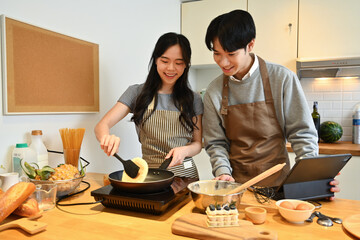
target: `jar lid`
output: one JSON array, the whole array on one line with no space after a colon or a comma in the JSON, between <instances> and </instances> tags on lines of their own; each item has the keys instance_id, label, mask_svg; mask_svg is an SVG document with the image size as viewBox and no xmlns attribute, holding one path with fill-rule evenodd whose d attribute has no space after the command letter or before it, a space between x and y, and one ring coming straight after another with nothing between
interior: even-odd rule
<instances>
[{"instance_id":1,"label":"jar lid","mask_svg":"<svg viewBox=\"0 0 360 240\"><path fill-rule=\"evenodd\" d=\"M42 135L42 130L32 130L31 136L32 135Z\"/></svg>"},{"instance_id":2,"label":"jar lid","mask_svg":"<svg viewBox=\"0 0 360 240\"><path fill-rule=\"evenodd\" d=\"M17 143L16 146L16 148L24 148L28 147L28 144L26 143Z\"/></svg>"}]
</instances>

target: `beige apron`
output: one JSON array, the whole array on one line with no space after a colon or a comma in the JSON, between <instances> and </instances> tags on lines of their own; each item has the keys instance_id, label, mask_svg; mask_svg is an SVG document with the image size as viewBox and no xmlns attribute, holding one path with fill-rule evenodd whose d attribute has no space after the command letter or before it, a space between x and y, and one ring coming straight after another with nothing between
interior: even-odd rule
<instances>
[{"instance_id":1,"label":"beige apron","mask_svg":"<svg viewBox=\"0 0 360 240\"><path fill-rule=\"evenodd\" d=\"M147 162L150 168L158 168L165 159L165 157L172 148L184 146L190 143L192 139L192 133L189 133L185 127L179 121L180 112L176 111L162 110L155 110L151 116L147 120L139 132L139 139L142 146L142 151L143 157ZM174 172L175 176L198 178L198 171L192 158L186 158L181 165L169 168L170 171ZM143 115L145 120L148 117L154 108L154 98Z\"/></svg>"},{"instance_id":2,"label":"beige apron","mask_svg":"<svg viewBox=\"0 0 360 240\"><path fill-rule=\"evenodd\" d=\"M243 183L277 164L286 162L287 165L280 171L263 180L255 185L262 186L278 186L286 176L289 171L289 162L285 139L281 128L277 120L269 80L267 69L264 61L258 56L259 62L260 72L264 89L265 101L228 106L229 87L228 86L229 78L224 75L223 84L221 113L224 117L225 123L226 135L230 142L230 150L229 155L231 166L233 170L232 174L236 182Z\"/></svg>"}]
</instances>

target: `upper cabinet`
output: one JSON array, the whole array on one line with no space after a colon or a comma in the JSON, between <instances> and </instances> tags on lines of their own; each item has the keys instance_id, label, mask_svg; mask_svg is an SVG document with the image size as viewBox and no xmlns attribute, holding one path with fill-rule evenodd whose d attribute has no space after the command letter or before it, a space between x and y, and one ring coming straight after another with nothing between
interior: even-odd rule
<instances>
[{"instance_id":1,"label":"upper cabinet","mask_svg":"<svg viewBox=\"0 0 360 240\"><path fill-rule=\"evenodd\" d=\"M298 0L248 0L248 10L254 20L256 28L256 36L255 45L253 52L260 56L265 60L283 65L295 72L296 70L297 46L297 28Z\"/></svg>"},{"instance_id":2,"label":"upper cabinet","mask_svg":"<svg viewBox=\"0 0 360 240\"><path fill-rule=\"evenodd\" d=\"M299 35L298 58L324 58L358 56L360 55L360 30L359 26L360 18L360 0L300 0L299 11Z\"/></svg>"},{"instance_id":3,"label":"upper cabinet","mask_svg":"<svg viewBox=\"0 0 360 240\"><path fill-rule=\"evenodd\" d=\"M205 0L182 3L182 33L189 38L193 49L192 66L202 66L210 64L215 64L212 58L212 54L205 46L205 36L206 30L211 20L217 16L235 9L243 9L249 11L254 19L256 27L255 53L266 60L283 65L296 72L296 58L326 58L360 56L360 29L358 25L360 21L360 0L354 0L242 0Z\"/></svg>"},{"instance_id":4,"label":"upper cabinet","mask_svg":"<svg viewBox=\"0 0 360 240\"><path fill-rule=\"evenodd\" d=\"M186 36L189 40L191 45L192 51L192 58L191 62L193 66L205 66L211 64L215 64L212 56L212 52L207 49L205 42L205 37L207 28L211 21L217 16L235 9L240 9L247 10L247 0L204 0L202 1L188 2L182 4L181 21L181 30L182 34Z\"/></svg>"}]
</instances>

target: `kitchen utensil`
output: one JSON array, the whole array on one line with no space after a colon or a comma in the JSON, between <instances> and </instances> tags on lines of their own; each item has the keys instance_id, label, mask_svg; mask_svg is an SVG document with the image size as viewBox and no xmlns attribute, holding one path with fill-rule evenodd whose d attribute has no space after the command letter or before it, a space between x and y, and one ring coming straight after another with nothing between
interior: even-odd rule
<instances>
[{"instance_id":1,"label":"kitchen utensil","mask_svg":"<svg viewBox=\"0 0 360 240\"><path fill-rule=\"evenodd\" d=\"M77 178L65 180L59 180L53 181L47 180L43 180L29 179L30 181L37 185L38 184L51 184L55 183L57 186L57 190L56 195L57 197L61 197L69 194L74 192L75 190L79 185L85 176L86 175L84 175Z\"/></svg>"},{"instance_id":2,"label":"kitchen utensil","mask_svg":"<svg viewBox=\"0 0 360 240\"><path fill-rule=\"evenodd\" d=\"M338 224L342 224L343 222L341 218L335 218L337 217L333 218L335 217L329 217L332 221Z\"/></svg>"},{"instance_id":3,"label":"kitchen utensil","mask_svg":"<svg viewBox=\"0 0 360 240\"><path fill-rule=\"evenodd\" d=\"M308 202L300 200L292 199L284 199L276 202L276 205L278 209L281 216L283 217L288 221L292 223L302 223L310 217L315 208L316 207L312 204ZM293 205L294 209L289 208L284 206L283 202L288 202L292 207ZM301 203L301 206L304 206L304 210L296 209Z\"/></svg>"},{"instance_id":4,"label":"kitchen utensil","mask_svg":"<svg viewBox=\"0 0 360 240\"><path fill-rule=\"evenodd\" d=\"M204 212L205 212L206 208L211 204L217 204L234 203L238 209L240 206L241 198L245 190L231 194L227 193L236 188L242 184L228 181L214 180L202 180L198 181L192 183L188 185L188 188L191 192L191 196L194 203L197 208Z\"/></svg>"},{"instance_id":5,"label":"kitchen utensil","mask_svg":"<svg viewBox=\"0 0 360 240\"><path fill-rule=\"evenodd\" d=\"M35 191L32 193L31 197L35 199L38 203L39 205L39 209L45 211L52 209L55 207L56 199L57 186L54 182L50 184L37 184L36 187Z\"/></svg>"},{"instance_id":6,"label":"kitchen utensil","mask_svg":"<svg viewBox=\"0 0 360 240\"><path fill-rule=\"evenodd\" d=\"M125 171L129 177L134 178L136 177L138 173L140 168L134 162L130 160L124 160L116 153L113 155L119 160L120 160L123 165Z\"/></svg>"},{"instance_id":7,"label":"kitchen utensil","mask_svg":"<svg viewBox=\"0 0 360 240\"><path fill-rule=\"evenodd\" d=\"M358 238L360 238L360 214L355 214L357 215L352 215L348 217L345 218L343 222L343 227L349 232L353 235L357 237Z\"/></svg>"},{"instance_id":8,"label":"kitchen utensil","mask_svg":"<svg viewBox=\"0 0 360 240\"><path fill-rule=\"evenodd\" d=\"M342 219L338 218L335 218L325 215L318 211L316 211L315 214L320 218L328 218L334 222L338 224L342 224Z\"/></svg>"},{"instance_id":9,"label":"kitchen utensil","mask_svg":"<svg viewBox=\"0 0 360 240\"><path fill-rule=\"evenodd\" d=\"M239 192L259 182L269 176L282 169L286 164L287 163L281 163L283 164L278 164L271 168L267 170L253 178L244 183L240 186L228 192L228 194L233 194L237 192Z\"/></svg>"},{"instance_id":10,"label":"kitchen utensil","mask_svg":"<svg viewBox=\"0 0 360 240\"><path fill-rule=\"evenodd\" d=\"M167 168L171 162L173 158L171 157L167 159L160 165L159 169L165 169L163 170L167 169Z\"/></svg>"},{"instance_id":11,"label":"kitchen utensil","mask_svg":"<svg viewBox=\"0 0 360 240\"><path fill-rule=\"evenodd\" d=\"M318 217L317 223L322 226L329 227L333 226L333 223L331 219L327 217L320 217L319 219Z\"/></svg>"},{"instance_id":12,"label":"kitchen utensil","mask_svg":"<svg viewBox=\"0 0 360 240\"><path fill-rule=\"evenodd\" d=\"M318 211L313 212L315 213L315 214L318 218L317 223L322 226L329 227L333 226L333 224L332 220L328 217L324 215Z\"/></svg>"},{"instance_id":13,"label":"kitchen utensil","mask_svg":"<svg viewBox=\"0 0 360 240\"><path fill-rule=\"evenodd\" d=\"M316 217L315 213L312 213L310 217L304 221L312 223L314 218L315 217Z\"/></svg>"},{"instance_id":14,"label":"kitchen utensil","mask_svg":"<svg viewBox=\"0 0 360 240\"><path fill-rule=\"evenodd\" d=\"M27 218L20 218L20 219L12 221L11 222L0 225L0 231L11 228L20 228L29 233L29 234L33 234L37 233L46 229L47 225L47 223L35 221L31 220Z\"/></svg>"},{"instance_id":15,"label":"kitchen utensil","mask_svg":"<svg viewBox=\"0 0 360 240\"><path fill-rule=\"evenodd\" d=\"M208 239L223 240L243 239L246 240L257 239L268 240L273 239L277 239L277 234L275 231L267 229L266 230L253 225L250 221L247 221L239 219L239 226L222 228L223 227L207 227L207 216L203 214L195 213L191 213L182 216L176 219L173 223L171 228L173 234L184 236L192 238L208 240Z\"/></svg>"},{"instance_id":16,"label":"kitchen utensil","mask_svg":"<svg viewBox=\"0 0 360 240\"><path fill-rule=\"evenodd\" d=\"M248 207L246 208L245 209L245 215L246 219L250 220L252 223L257 224L263 224L265 221L266 220L267 212L265 208L257 207Z\"/></svg>"},{"instance_id":17,"label":"kitchen utensil","mask_svg":"<svg viewBox=\"0 0 360 240\"><path fill-rule=\"evenodd\" d=\"M174 173L170 171L166 170L153 168L149 168L149 170L144 182L124 182L121 180L122 178L123 171L114 172L109 175L109 179L113 187L119 190L128 192L137 193L145 193L158 192L170 186L173 181L174 177Z\"/></svg>"}]
</instances>

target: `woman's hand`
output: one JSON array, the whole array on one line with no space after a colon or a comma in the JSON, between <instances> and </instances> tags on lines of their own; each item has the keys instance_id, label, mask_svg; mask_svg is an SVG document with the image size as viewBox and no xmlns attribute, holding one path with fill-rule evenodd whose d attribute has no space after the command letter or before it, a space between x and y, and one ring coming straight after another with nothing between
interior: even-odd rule
<instances>
[{"instance_id":1,"label":"woman's hand","mask_svg":"<svg viewBox=\"0 0 360 240\"><path fill-rule=\"evenodd\" d=\"M117 152L118 152L119 147L120 143L120 138L114 135L103 135L100 142L101 148L108 156L113 155Z\"/></svg>"},{"instance_id":2,"label":"woman's hand","mask_svg":"<svg viewBox=\"0 0 360 240\"><path fill-rule=\"evenodd\" d=\"M219 180L228 181L235 182L235 179L231 176L227 174L222 174L224 175L221 175L217 177L216 177L212 180Z\"/></svg>"},{"instance_id":3,"label":"woman's hand","mask_svg":"<svg viewBox=\"0 0 360 240\"><path fill-rule=\"evenodd\" d=\"M187 158L188 156L188 152L187 150L188 146L181 146L183 147L178 147L171 149L167 155L166 154L165 159L167 159L171 157L171 155L173 159L169 165L169 167L173 167L182 164L186 156Z\"/></svg>"}]
</instances>

